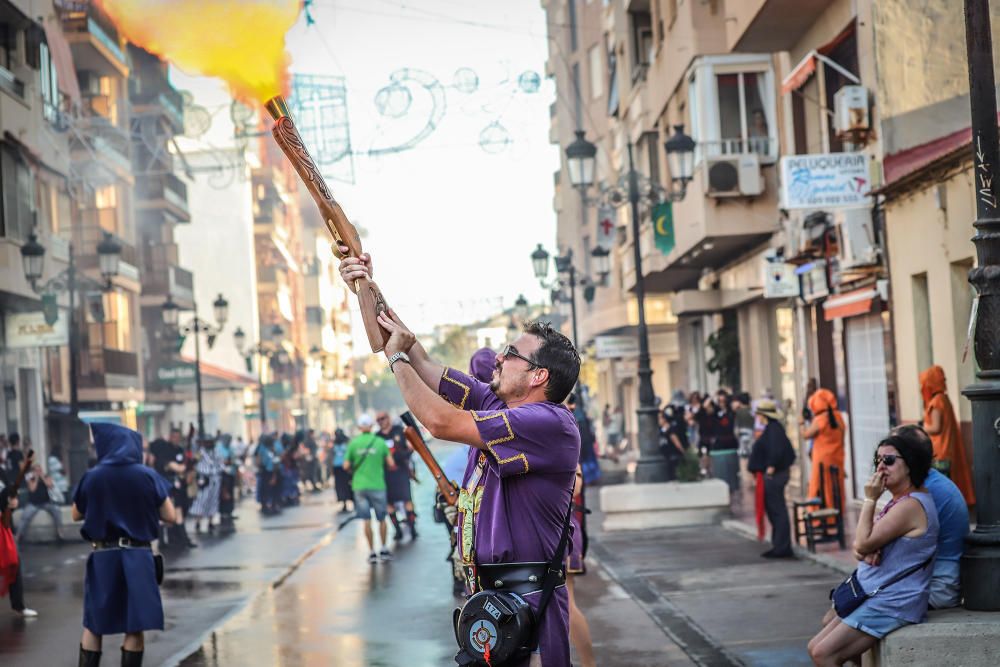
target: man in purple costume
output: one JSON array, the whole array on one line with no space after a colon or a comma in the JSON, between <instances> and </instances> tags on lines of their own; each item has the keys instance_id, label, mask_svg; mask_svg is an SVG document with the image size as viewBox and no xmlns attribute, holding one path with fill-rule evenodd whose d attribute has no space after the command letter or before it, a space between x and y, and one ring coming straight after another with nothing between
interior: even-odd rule
<instances>
[{"instance_id":1,"label":"man in purple costume","mask_svg":"<svg viewBox=\"0 0 1000 667\"><path fill-rule=\"evenodd\" d=\"M488 385L466 374L434 362L393 312L379 316L379 323L392 334L384 350L407 406L436 438L468 444L478 450L465 475L460 501L459 539L462 558L469 565L550 561L558 545L571 498L580 446L579 432L572 414L561 404L576 383L581 361L570 340L544 323L527 325L522 335L496 355L492 379ZM560 584L539 622L539 642L536 654L523 664L533 667L570 667L567 590ZM365 254L362 259L345 258L339 266L346 284L371 273L370 258ZM540 591L524 596L528 603L537 608Z\"/></svg>"}]
</instances>

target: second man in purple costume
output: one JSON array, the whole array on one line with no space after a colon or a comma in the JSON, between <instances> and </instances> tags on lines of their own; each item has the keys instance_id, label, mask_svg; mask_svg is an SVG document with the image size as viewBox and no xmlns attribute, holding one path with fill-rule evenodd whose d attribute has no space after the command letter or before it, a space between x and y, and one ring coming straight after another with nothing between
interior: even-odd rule
<instances>
[{"instance_id":1,"label":"second man in purple costume","mask_svg":"<svg viewBox=\"0 0 1000 667\"><path fill-rule=\"evenodd\" d=\"M436 438L468 444L477 450L467 469L459 503L459 550L464 563L473 568L480 565L551 560L558 545L572 493L581 440L573 415L561 404L576 384L581 360L570 340L544 323L528 325L521 336L497 355L491 382L487 384L455 369L446 368L432 360L412 334L392 312L378 316L380 324L392 335L384 348L407 406ZM529 664L533 667L570 667L568 596L564 585L559 585L539 622L539 645ZM346 257L339 266L346 283L370 274L370 259L365 255L362 260ZM537 607L540 591L524 596L529 603Z\"/></svg>"}]
</instances>

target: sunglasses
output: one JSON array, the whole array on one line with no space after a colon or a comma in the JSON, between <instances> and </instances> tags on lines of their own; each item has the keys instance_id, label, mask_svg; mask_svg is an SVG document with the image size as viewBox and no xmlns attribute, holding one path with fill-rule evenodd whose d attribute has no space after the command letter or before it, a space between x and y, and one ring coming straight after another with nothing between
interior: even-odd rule
<instances>
[{"instance_id":1,"label":"sunglasses","mask_svg":"<svg viewBox=\"0 0 1000 667\"><path fill-rule=\"evenodd\" d=\"M880 456L876 455L873 462L874 467L878 467L879 463L883 463L887 467L891 467L900 457L894 454L887 454Z\"/></svg>"},{"instance_id":2,"label":"sunglasses","mask_svg":"<svg viewBox=\"0 0 1000 667\"><path fill-rule=\"evenodd\" d=\"M515 357L528 363L533 368L546 368L545 366L541 365L529 358L524 356L517 352L513 346L508 344L501 351L499 356L505 360L511 357Z\"/></svg>"}]
</instances>

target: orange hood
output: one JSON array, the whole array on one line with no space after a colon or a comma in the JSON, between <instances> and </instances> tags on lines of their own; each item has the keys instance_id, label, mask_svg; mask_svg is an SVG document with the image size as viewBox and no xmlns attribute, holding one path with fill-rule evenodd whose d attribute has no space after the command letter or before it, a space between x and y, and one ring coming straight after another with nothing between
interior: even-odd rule
<instances>
[{"instance_id":1,"label":"orange hood","mask_svg":"<svg viewBox=\"0 0 1000 667\"><path fill-rule=\"evenodd\" d=\"M930 402L931 398L935 395L946 391L946 381L944 372L941 366L935 365L923 371L919 377L922 397L925 405Z\"/></svg>"},{"instance_id":2,"label":"orange hood","mask_svg":"<svg viewBox=\"0 0 1000 667\"><path fill-rule=\"evenodd\" d=\"M827 410L828 408L837 409L837 401L835 395L829 390L824 388L820 388L811 395L808 400L808 405L811 412L816 415Z\"/></svg>"}]
</instances>

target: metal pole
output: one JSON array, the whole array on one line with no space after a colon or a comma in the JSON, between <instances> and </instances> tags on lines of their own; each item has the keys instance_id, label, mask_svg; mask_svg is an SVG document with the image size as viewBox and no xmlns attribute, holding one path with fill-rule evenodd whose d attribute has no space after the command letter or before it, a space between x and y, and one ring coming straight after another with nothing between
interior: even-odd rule
<instances>
[{"instance_id":1,"label":"metal pole","mask_svg":"<svg viewBox=\"0 0 1000 667\"><path fill-rule=\"evenodd\" d=\"M200 346L201 324L197 309L197 305L195 304L194 326L195 340L195 373L196 389L197 409L198 435L199 445L205 438L204 419L202 395L202 385L200 365Z\"/></svg>"},{"instance_id":2,"label":"metal pole","mask_svg":"<svg viewBox=\"0 0 1000 667\"><path fill-rule=\"evenodd\" d=\"M576 286L575 269L574 265L570 262L569 269L570 291L571 314L573 341L574 346L579 350L578 328L577 321L577 313L575 295Z\"/></svg>"},{"instance_id":3,"label":"metal pole","mask_svg":"<svg viewBox=\"0 0 1000 667\"><path fill-rule=\"evenodd\" d=\"M666 482L666 470L663 458L658 449L658 438L659 428L657 416L658 407L655 403L655 396L651 380L652 372L649 353L648 332L645 315L644 300L645 293L640 242L639 195L638 176L634 168L632 143L628 142L629 173L629 197L631 209L634 263L635 267L635 288L638 310L638 335L639 343L638 372L639 386L638 431L639 457L635 473L635 482L640 483Z\"/></svg>"},{"instance_id":4,"label":"metal pole","mask_svg":"<svg viewBox=\"0 0 1000 667\"><path fill-rule=\"evenodd\" d=\"M966 34L969 67L972 137L977 213L974 241L977 253L977 266L969 272L969 281L976 289L974 349L979 368L977 382L962 391L972 402L974 483L976 494L976 530L966 539L966 550L961 562L961 582L964 605L969 610L1000 611L1000 495L996 491L1000 484L1000 452L996 449L1000 433L1000 219L997 212L1000 199L1000 146L998 142L997 112L989 4L989 0L965 0Z\"/></svg>"},{"instance_id":5,"label":"metal pole","mask_svg":"<svg viewBox=\"0 0 1000 667\"><path fill-rule=\"evenodd\" d=\"M258 382L260 390L260 413L261 435L265 434L267 430L267 418L266 411L267 405L265 388L262 371L263 364L266 357L258 345L257 353L258 353L257 369L258 373Z\"/></svg>"},{"instance_id":6,"label":"metal pole","mask_svg":"<svg viewBox=\"0 0 1000 667\"><path fill-rule=\"evenodd\" d=\"M68 426L70 483L74 486L82 477L88 469L89 446L83 441L83 428L80 428L78 386L79 352L79 325L77 316L76 281L76 268L73 244L69 244L69 264L67 272L67 288L69 295L68 323L69 327L69 377L70 399L70 416Z\"/></svg>"}]
</instances>

